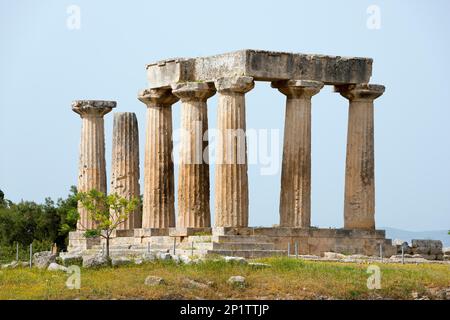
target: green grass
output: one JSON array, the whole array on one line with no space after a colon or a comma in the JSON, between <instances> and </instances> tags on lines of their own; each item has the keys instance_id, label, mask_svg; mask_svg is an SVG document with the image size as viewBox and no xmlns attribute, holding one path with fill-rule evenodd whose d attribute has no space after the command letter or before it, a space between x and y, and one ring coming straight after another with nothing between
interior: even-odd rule
<instances>
[{"instance_id":1,"label":"green grass","mask_svg":"<svg viewBox=\"0 0 450 320\"><path fill-rule=\"evenodd\" d=\"M209 261L196 265L177 265L172 262L159 262L115 268L89 269L81 269L81 288L77 290L66 289L65 282L68 275L61 272L50 272L43 270L25 268L0 271L0 299L200 299L316 299L322 297L338 299L371 299L378 298L411 299L411 293L427 294L428 288L450 288L450 265L426 264L415 265L377 264L381 269L381 290L369 290L366 285L369 275L366 271L369 264L359 264L305 261L285 258L266 258L258 261L270 264L270 268L257 269L247 265L231 264L220 261ZM159 276L165 279L166 284L155 287L148 287L143 282L148 275ZM246 277L247 285L241 288L230 285L227 280L232 275L241 275ZM186 277L204 283L213 282L208 289L190 288L183 281Z\"/></svg>"}]
</instances>

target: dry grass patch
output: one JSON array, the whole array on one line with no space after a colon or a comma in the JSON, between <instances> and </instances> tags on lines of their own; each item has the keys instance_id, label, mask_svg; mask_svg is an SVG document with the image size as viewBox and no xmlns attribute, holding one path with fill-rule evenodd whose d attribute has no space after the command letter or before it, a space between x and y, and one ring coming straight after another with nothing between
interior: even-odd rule
<instances>
[{"instance_id":1,"label":"dry grass patch","mask_svg":"<svg viewBox=\"0 0 450 320\"><path fill-rule=\"evenodd\" d=\"M379 298L410 299L413 291L427 295L427 288L450 288L450 272L449 265L438 265L434 264L412 265L377 264L381 269L381 290L369 290L366 285L368 276L367 270L368 264L305 261L286 258L268 258L257 260L272 265L268 268L256 269L248 265L234 264L211 260L197 265L177 265L170 261L162 261L140 265L126 266L115 268L81 269L81 288L77 290L68 290L65 285L68 275L64 273L25 268L21 269L6 270L0 271L0 299L231 299L315 299L324 298L347 299L368 299ZM247 285L241 289L226 282L230 277L236 275L245 276ZM165 285L147 286L143 283L148 276L162 277L165 281ZM187 284L186 279L194 280L207 286L197 287Z\"/></svg>"}]
</instances>

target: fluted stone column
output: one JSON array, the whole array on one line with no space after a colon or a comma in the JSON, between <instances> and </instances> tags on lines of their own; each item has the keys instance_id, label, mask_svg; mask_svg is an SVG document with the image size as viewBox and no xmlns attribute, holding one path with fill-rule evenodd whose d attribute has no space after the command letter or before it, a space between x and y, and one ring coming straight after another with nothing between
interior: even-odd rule
<instances>
[{"instance_id":1,"label":"fluted stone column","mask_svg":"<svg viewBox=\"0 0 450 320\"><path fill-rule=\"evenodd\" d=\"M199 82L187 82L174 85L172 93L181 99L182 103L181 116L181 126L180 157L178 187L178 214L177 227L188 227L199 228L211 226L210 211L210 191L209 174L208 143L207 132L208 128L207 105L207 99L216 93L213 83Z\"/></svg>"},{"instance_id":2,"label":"fluted stone column","mask_svg":"<svg viewBox=\"0 0 450 320\"><path fill-rule=\"evenodd\" d=\"M116 107L116 102L112 101L84 100L80 100L72 102L72 110L80 115L82 123L79 159L78 192L87 192L93 189L105 193L107 192L105 153L104 126L104 121L103 116ZM95 224L90 218L87 210L82 207L81 203L78 203L78 212L80 216L77 226L77 230L95 229Z\"/></svg>"},{"instance_id":3,"label":"fluted stone column","mask_svg":"<svg viewBox=\"0 0 450 320\"><path fill-rule=\"evenodd\" d=\"M339 86L335 88L339 93L350 101L348 121L347 148L346 163L345 186L344 223L344 229L375 229L375 192L374 169L374 117L373 100L383 94L385 86L368 84L356 84L358 85Z\"/></svg>"},{"instance_id":4,"label":"fluted stone column","mask_svg":"<svg viewBox=\"0 0 450 320\"><path fill-rule=\"evenodd\" d=\"M139 173L139 148L138 125L135 113L129 112L122 112L118 113L114 113L112 154L111 173L111 184L110 193L115 193L124 198L130 199L133 198L140 198ZM137 228L141 228L142 224L142 212L139 206L134 212L130 213L128 219L117 228L124 231L125 230Z\"/></svg>"},{"instance_id":5,"label":"fluted stone column","mask_svg":"<svg viewBox=\"0 0 450 320\"><path fill-rule=\"evenodd\" d=\"M143 218L142 219L142 228L167 228L175 226L174 193L174 172L172 156L173 143L172 142L172 105L179 99L171 93L171 89L152 89L150 90L145 90L139 94L139 100L147 105L147 123L144 168Z\"/></svg>"},{"instance_id":6,"label":"fluted stone column","mask_svg":"<svg viewBox=\"0 0 450 320\"><path fill-rule=\"evenodd\" d=\"M251 90L254 86L253 78L241 76L243 77L234 77L220 78L215 81L215 86L218 92L218 120L217 122L218 130L221 135L217 143L217 148L215 174L215 227L248 227L248 207L249 203L248 196L247 152L245 132L246 128L245 111L245 93Z\"/></svg>"},{"instance_id":7,"label":"fluted stone column","mask_svg":"<svg viewBox=\"0 0 450 320\"><path fill-rule=\"evenodd\" d=\"M285 227L296 227L309 228L311 219L311 100L312 96L318 93L323 86L322 82L303 80L291 80L287 81L272 82L272 87L277 88L282 93L286 95L286 104L285 121L283 154L281 180L280 205L280 226Z\"/></svg>"}]
</instances>

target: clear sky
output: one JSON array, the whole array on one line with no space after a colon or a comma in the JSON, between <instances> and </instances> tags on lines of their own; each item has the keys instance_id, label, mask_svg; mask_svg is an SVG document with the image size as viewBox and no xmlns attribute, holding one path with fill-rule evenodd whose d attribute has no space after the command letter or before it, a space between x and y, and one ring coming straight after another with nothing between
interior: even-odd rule
<instances>
[{"instance_id":1,"label":"clear sky","mask_svg":"<svg viewBox=\"0 0 450 320\"><path fill-rule=\"evenodd\" d=\"M449 1L363 1L260 1L114 1L70 0L12 1L0 0L0 187L9 199L16 201L23 199L41 202L48 196L55 198L65 196L76 181L81 119L69 108L73 99L94 99L117 100L119 111L136 111L140 129L141 165L144 155L145 106L135 98L138 91L146 87L145 64L168 57L190 57L216 54L245 48L352 56L365 56L374 58L372 82L385 85L386 93L375 102L376 186L376 226L387 226L413 230L450 229L450 84ZM343 196L348 102L326 86L313 100L312 177L312 225L324 227L341 227L343 223ZM280 169L273 175L261 175L261 163L249 166L250 204L250 224L254 226L278 224ZM284 96L265 82L258 82L254 90L247 94L247 127L254 129L274 129L283 134L284 116ZM107 163L109 173L111 144L112 114L108 114L105 120ZM216 97L209 100L209 127L216 127ZM73 15L71 4L80 10L80 29L70 28ZM180 103L174 105L174 129L179 127Z\"/></svg>"}]
</instances>

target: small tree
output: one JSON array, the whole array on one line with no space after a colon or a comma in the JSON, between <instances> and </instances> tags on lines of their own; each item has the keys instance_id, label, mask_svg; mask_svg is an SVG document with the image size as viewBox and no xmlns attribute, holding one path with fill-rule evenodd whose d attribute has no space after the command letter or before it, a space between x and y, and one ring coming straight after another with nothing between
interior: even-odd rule
<instances>
[{"instance_id":1,"label":"small tree","mask_svg":"<svg viewBox=\"0 0 450 320\"><path fill-rule=\"evenodd\" d=\"M81 225L82 228L86 230L84 236L88 238L100 236L106 240L106 256L109 261L109 246L111 234L123 223L128 219L130 213L134 212L138 206L140 202L139 198L126 199L116 194L107 195L94 189L88 192L79 192L77 196L83 207L88 211L89 217L94 223L96 227L93 229L87 229L85 226Z\"/></svg>"}]
</instances>

